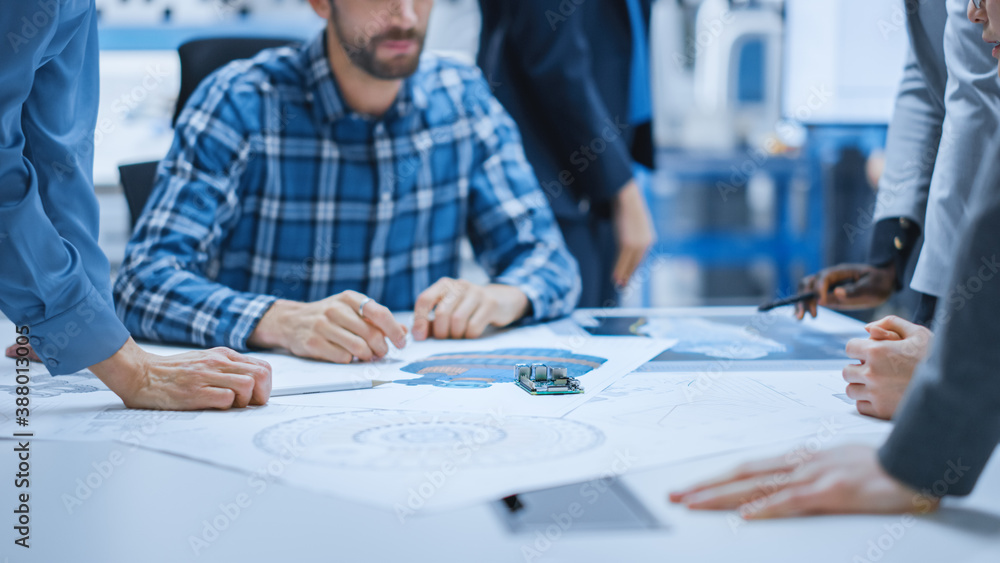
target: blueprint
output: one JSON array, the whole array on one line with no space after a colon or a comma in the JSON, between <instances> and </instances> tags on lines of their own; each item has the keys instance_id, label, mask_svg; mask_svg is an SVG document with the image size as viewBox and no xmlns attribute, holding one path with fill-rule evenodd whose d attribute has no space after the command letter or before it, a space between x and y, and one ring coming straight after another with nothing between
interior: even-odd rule
<instances>
[{"instance_id":1,"label":"blueprint","mask_svg":"<svg viewBox=\"0 0 1000 563\"><path fill-rule=\"evenodd\" d=\"M632 451L648 463L665 463L764 444L821 436L823 442L861 427L877 426L883 423L858 415L852 402L843 395L845 385L838 371L768 372L749 372L711 373L636 372L623 378L567 415L566 419L585 421L598 427L621 443L628 443Z\"/></svg>"},{"instance_id":2,"label":"blueprint","mask_svg":"<svg viewBox=\"0 0 1000 563\"><path fill-rule=\"evenodd\" d=\"M584 402L621 377L633 371L677 341L655 338L623 342L619 339L586 335L562 336L543 326L507 331L479 340L416 342L390 354L385 360L368 364L325 367L330 373L355 373L357 377L394 381L374 389L281 397L282 403L341 407L483 413L499 407L510 415L560 416ZM549 396L540 399L523 391L514 384L513 367L523 363L539 363L567 367L569 374L578 378L585 390L585 394ZM275 388L281 385L281 377L299 378L295 369L298 359L283 356L273 361Z\"/></svg>"},{"instance_id":3,"label":"blueprint","mask_svg":"<svg viewBox=\"0 0 1000 563\"><path fill-rule=\"evenodd\" d=\"M295 396L289 398L304 405L336 406L367 408L485 412L500 405L510 414L557 416L566 412L669 347L674 341L663 339L640 339L624 344L615 339L578 335L559 335L545 326L530 326L498 332L477 340L445 340L409 341L403 349L392 348L386 358L373 362L338 365L299 358L279 353L251 353L272 364L272 390L318 384L327 381L393 381L373 389ZM36 363L31 369L33 413L58 412L66 409L83 410L121 405L121 401L95 376L86 370L71 375L54 377ZM565 366L570 374L579 378L587 393L580 395L553 396L538 400L513 385L513 369L517 363L546 363L551 366ZM0 412L13 412L15 396L13 377L0 377ZM195 350L188 347L143 344L145 350L162 355L172 355ZM1 358L0 373L13 373L14 360Z\"/></svg>"},{"instance_id":4,"label":"blueprint","mask_svg":"<svg viewBox=\"0 0 1000 563\"><path fill-rule=\"evenodd\" d=\"M748 370L800 369L803 365L822 363L828 366L843 365L850 361L845 352L846 343L850 338L868 336L854 324L849 331L839 333L819 330L810 324L797 321L785 312L747 313L736 314L723 311L700 310L693 314L671 311L653 311L637 315L614 313L576 312L574 319L585 333L598 336L652 337L678 340L676 344L656 357L643 369L647 371L689 371L700 362L716 362L736 371Z\"/></svg>"},{"instance_id":5,"label":"blueprint","mask_svg":"<svg viewBox=\"0 0 1000 563\"><path fill-rule=\"evenodd\" d=\"M673 315L686 321L686 330L657 328L657 314L620 315L637 334L626 338L586 330L596 319L573 320L496 332L481 340L412 342L377 362L342 366L313 362L277 353L261 354L272 364L275 387L334 377L391 380L378 388L272 398L268 405L230 411L169 412L128 409L88 371L54 378L41 371L32 374L32 429L36 440L108 440L191 459L240 472L250 486L271 481L361 502L393 512L403 521L421 514L477 503L516 493L598 479L639 469L770 444L815 450L837 437L885 424L857 415L838 369L777 370L741 369L757 360L706 359L711 350L690 345L698 339L704 347L743 337L730 319L748 319L738 313ZM513 364L538 363L564 366L587 390L580 395L531 396L512 383ZM788 362L798 361L806 350L778 332L763 332L752 342L768 355L788 354ZM677 354L706 356L691 369L651 370L648 361L678 348ZM0 390L0 433L12 429L13 397ZM13 363L0 363L0 385L7 385ZM184 350L170 347L148 347L161 354ZM842 333L814 330L823 337Z\"/></svg>"},{"instance_id":6,"label":"blueprint","mask_svg":"<svg viewBox=\"0 0 1000 563\"><path fill-rule=\"evenodd\" d=\"M881 424L856 415L852 406L839 398L835 373L778 374L772 377L754 373L731 375L706 387L698 387L698 374L632 373L563 416L510 415L501 404L483 412L424 411L288 404L292 397L273 399L267 406L231 412L180 413L130 410L119 407L65 414L36 429L36 435L67 440L91 439L114 440L239 471L251 481L274 481L395 511L401 519L548 487L599 479L629 471L778 442L814 451L836 437ZM314 398L331 398L339 394L317 394Z\"/></svg>"}]
</instances>

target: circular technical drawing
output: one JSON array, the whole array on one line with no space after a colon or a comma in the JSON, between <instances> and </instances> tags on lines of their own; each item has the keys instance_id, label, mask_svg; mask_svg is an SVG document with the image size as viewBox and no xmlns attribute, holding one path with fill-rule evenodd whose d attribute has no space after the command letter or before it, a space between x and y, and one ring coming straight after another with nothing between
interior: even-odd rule
<instances>
[{"instance_id":1,"label":"circular technical drawing","mask_svg":"<svg viewBox=\"0 0 1000 563\"><path fill-rule=\"evenodd\" d=\"M261 430L254 437L254 445L272 455L279 456L291 450L298 460L313 464L361 469L395 469L438 468L445 463L469 466L492 466L515 465L559 459L595 448L605 441L603 432L591 426L570 420L515 416L493 417L488 415L449 413L418 413L372 410L319 415L286 421Z\"/></svg>"}]
</instances>

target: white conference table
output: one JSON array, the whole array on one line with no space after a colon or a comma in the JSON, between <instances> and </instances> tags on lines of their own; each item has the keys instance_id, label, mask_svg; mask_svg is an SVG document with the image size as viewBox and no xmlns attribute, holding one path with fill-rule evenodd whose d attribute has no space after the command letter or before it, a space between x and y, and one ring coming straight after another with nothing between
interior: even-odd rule
<instances>
[{"instance_id":1,"label":"white conference table","mask_svg":"<svg viewBox=\"0 0 1000 563\"><path fill-rule=\"evenodd\" d=\"M1000 464L994 458L971 497L946 500L941 511L909 522L898 515L814 517L794 520L740 523L728 512L695 513L666 503L667 491L725 469L743 459L788 451L790 443L739 451L625 473L620 482L663 524L660 529L622 532L565 530L541 540L535 532L525 535L511 534L494 505L481 504L446 512L410 517L402 524L393 512L273 482L230 519L225 528L195 553L190 538L203 536L205 522L219 515L247 485L247 475L188 459L131 447L123 443L33 441L31 447L31 549L13 545L14 470L14 442L6 435L0 442L4 487L0 502L1 562L234 561L566 561L920 562L1000 562ZM122 461L80 504L66 505L84 479L114 454ZM832 442L878 442L884 432L845 434Z\"/></svg>"}]
</instances>

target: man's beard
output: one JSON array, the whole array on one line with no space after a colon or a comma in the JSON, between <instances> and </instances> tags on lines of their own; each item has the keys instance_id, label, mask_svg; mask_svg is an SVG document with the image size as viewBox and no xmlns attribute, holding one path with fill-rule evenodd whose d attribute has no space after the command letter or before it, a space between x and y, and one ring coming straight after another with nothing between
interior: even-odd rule
<instances>
[{"instance_id":1,"label":"man's beard","mask_svg":"<svg viewBox=\"0 0 1000 563\"><path fill-rule=\"evenodd\" d=\"M334 18L331 24L337 39L353 64L377 79L386 80L394 80L408 77L414 73L418 68L425 38L423 34L414 29L406 30L394 30L371 38L361 39L358 44L352 44L346 39L346 35ZM398 41L401 40L411 40L417 43L416 53L405 58L396 57L391 61L381 61L376 58L377 47L384 41Z\"/></svg>"}]
</instances>

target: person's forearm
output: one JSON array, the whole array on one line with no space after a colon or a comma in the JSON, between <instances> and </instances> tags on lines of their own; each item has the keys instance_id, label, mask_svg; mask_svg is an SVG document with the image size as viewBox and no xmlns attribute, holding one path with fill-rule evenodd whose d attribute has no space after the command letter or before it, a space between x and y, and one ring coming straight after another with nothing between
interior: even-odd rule
<instances>
[{"instance_id":1,"label":"person's forearm","mask_svg":"<svg viewBox=\"0 0 1000 563\"><path fill-rule=\"evenodd\" d=\"M240 292L207 279L196 273L165 267L155 267L156 259L133 261L134 256L122 266L115 284L115 294L119 315L127 328L136 336L155 341L194 344L198 346L224 346L239 351L248 351L248 339L266 312L277 298L271 296Z\"/></svg>"},{"instance_id":2,"label":"person's forearm","mask_svg":"<svg viewBox=\"0 0 1000 563\"><path fill-rule=\"evenodd\" d=\"M1000 438L1000 380L995 373L1000 361L1000 348L996 344L996 336L1000 331L1000 291L989 285L1000 283L1000 277L984 277L984 256L995 256L1000 222L1000 199L994 195L992 183L982 192L988 205L977 204L973 209L981 210L972 218L956 256L956 265L950 282L954 289L937 317L938 328L930 356L918 371L896 414L896 426L880 453L880 459L887 472L917 490L928 490L936 496L969 494ZM974 294L963 291L971 279L979 280L985 290Z\"/></svg>"},{"instance_id":3,"label":"person's forearm","mask_svg":"<svg viewBox=\"0 0 1000 563\"><path fill-rule=\"evenodd\" d=\"M288 300L279 299L274 301L262 316L247 341L249 347L264 349L287 348L287 327L291 325L291 321L298 317L307 306L307 304Z\"/></svg>"},{"instance_id":4,"label":"person's forearm","mask_svg":"<svg viewBox=\"0 0 1000 563\"><path fill-rule=\"evenodd\" d=\"M558 318L571 313L579 299L581 287L578 264L560 240L560 245L540 243L531 251L529 256L512 265L495 279L495 283L516 287L525 295L529 303L525 312L534 320L548 320Z\"/></svg>"},{"instance_id":5,"label":"person's forearm","mask_svg":"<svg viewBox=\"0 0 1000 563\"><path fill-rule=\"evenodd\" d=\"M129 336L114 314L107 289L107 262L97 246L97 207L88 167L83 166L85 155L68 164L56 159L59 149L66 150L65 139L74 139L88 131L92 136L97 107L96 89L90 91L80 77L97 76L97 49L83 49L82 44L93 15L92 5L52 2L45 22L30 41L11 45L0 66L0 278L0 308L18 327L30 332L29 340L52 374L74 373L113 354ZM66 51L76 50L73 69L64 69L62 60L52 59L44 73L35 73L61 19L80 23L76 32L67 26L62 41ZM18 36L22 20L37 15L39 5L31 2L5 2L0 23L0 37ZM39 127L42 110L48 123L58 123L62 129L59 137L48 136L49 127ZM30 131L32 151L26 150ZM35 157L29 165L27 158L33 151ZM48 101L52 108L39 108Z\"/></svg>"}]
</instances>

